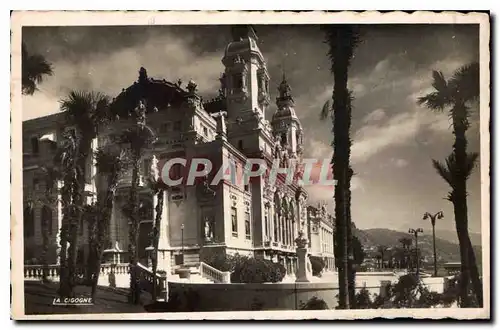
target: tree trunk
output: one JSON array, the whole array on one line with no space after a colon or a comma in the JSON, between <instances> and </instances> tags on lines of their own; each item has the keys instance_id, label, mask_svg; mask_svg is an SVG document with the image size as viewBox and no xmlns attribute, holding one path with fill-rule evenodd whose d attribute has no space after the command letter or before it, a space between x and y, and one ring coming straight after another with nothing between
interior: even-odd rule
<instances>
[{"instance_id":1,"label":"tree trunk","mask_svg":"<svg viewBox=\"0 0 500 330\"><path fill-rule=\"evenodd\" d=\"M468 244L470 241L468 233L467 195L466 183L467 179L467 142L465 133L468 127L467 116L467 109L463 103L458 102L452 110L453 132L455 136L455 141L452 149L456 159L456 168L453 174L454 182L450 198L454 206L456 228L460 246L461 262L461 276L460 287L461 307L469 307L470 303L468 297L468 290L470 278L470 271L469 248Z\"/></svg>"},{"instance_id":2,"label":"tree trunk","mask_svg":"<svg viewBox=\"0 0 500 330\"><path fill-rule=\"evenodd\" d=\"M68 239L68 235L69 223L72 216L71 207L71 193L73 185L73 178L71 173L66 173L63 186L61 190L62 207L63 215L61 227L60 232L60 250L59 254L60 272L60 279L59 294L62 298L70 296L70 291L68 273L67 247Z\"/></svg>"},{"instance_id":3,"label":"tree trunk","mask_svg":"<svg viewBox=\"0 0 500 330\"><path fill-rule=\"evenodd\" d=\"M156 212L155 223L153 229L153 238L154 236L153 245L154 248L153 253L152 267L153 275L153 298L155 302L158 295L157 294L157 282L156 277L158 258L157 259L158 253L159 237L161 233L161 223L163 208L164 194L164 190L160 189L157 194L157 199Z\"/></svg>"},{"instance_id":4,"label":"tree trunk","mask_svg":"<svg viewBox=\"0 0 500 330\"><path fill-rule=\"evenodd\" d=\"M470 267L472 286L478 302L478 307L483 307L483 296L482 283L480 279L477 264L476 257L469 237L467 237L468 253L468 259Z\"/></svg>"},{"instance_id":5,"label":"tree trunk","mask_svg":"<svg viewBox=\"0 0 500 330\"><path fill-rule=\"evenodd\" d=\"M47 258L49 247L49 228L48 223L49 219L47 218L46 209L47 206L43 206L42 211L42 219L41 223L42 235L42 251L41 260L43 269L42 270L42 280L44 283L47 282L48 272L48 258ZM48 196L48 193L45 194ZM52 219L49 220L52 221Z\"/></svg>"},{"instance_id":6,"label":"tree trunk","mask_svg":"<svg viewBox=\"0 0 500 330\"><path fill-rule=\"evenodd\" d=\"M347 71L344 75L340 74L335 74L335 84L333 96L334 102L334 163L334 179L338 181L335 190L335 214L340 229L338 238L339 242L341 263L339 269L339 308L344 309L349 309L349 300L348 289L349 285L348 244L348 227L346 198L348 165L348 161L346 158L346 149L348 141L345 128L347 119L346 102L348 96L346 87L347 79ZM334 72L337 73L342 73L342 68Z\"/></svg>"},{"instance_id":7,"label":"tree trunk","mask_svg":"<svg viewBox=\"0 0 500 330\"><path fill-rule=\"evenodd\" d=\"M133 159L132 180L130 189L129 202L129 238L130 269L130 292L129 301L134 304L140 304L140 286L137 266L138 258L138 249L137 251L138 244L139 232L138 227L139 223L138 218L138 202L137 191L139 184L139 165L141 150L138 148L134 148L133 153Z\"/></svg>"}]
</instances>

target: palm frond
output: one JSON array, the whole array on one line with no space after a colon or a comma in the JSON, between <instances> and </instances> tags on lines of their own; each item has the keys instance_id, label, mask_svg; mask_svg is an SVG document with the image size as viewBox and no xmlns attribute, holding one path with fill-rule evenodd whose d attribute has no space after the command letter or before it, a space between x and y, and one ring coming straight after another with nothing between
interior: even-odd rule
<instances>
[{"instance_id":1,"label":"palm frond","mask_svg":"<svg viewBox=\"0 0 500 330\"><path fill-rule=\"evenodd\" d=\"M417 99L417 103L418 105L422 105L426 107L431 110L438 111L443 111L444 109L448 104L448 102L444 96L438 92L432 92L428 94Z\"/></svg>"},{"instance_id":2,"label":"palm frond","mask_svg":"<svg viewBox=\"0 0 500 330\"><path fill-rule=\"evenodd\" d=\"M111 117L109 110L110 98L104 94L99 92L75 91L71 91L66 97L60 100L60 109L65 112L70 122L79 127L81 131L92 134L98 126L110 121Z\"/></svg>"},{"instance_id":3,"label":"palm frond","mask_svg":"<svg viewBox=\"0 0 500 330\"><path fill-rule=\"evenodd\" d=\"M51 76L53 73L52 65L41 55L37 54L30 55L27 49L25 44L23 42L22 47L22 93L26 95L32 95L38 89L36 85L42 83L45 76Z\"/></svg>"},{"instance_id":4,"label":"palm frond","mask_svg":"<svg viewBox=\"0 0 500 330\"><path fill-rule=\"evenodd\" d=\"M461 101L464 102L472 101L478 99L480 87L479 80L480 75L479 66L479 62L473 62L465 65L456 70L449 82L450 87L456 94L456 98Z\"/></svg>"},{"instance_id":5,"label":"palm frond","mask_svg":"<svg viewBox=\"0 0 500 330\"><path fill-rule=\"evenodd\" d=\"M98 149L95 155L95 164L98 172L102 173L111 174L119 174L126 169L129 165L129 158L127 154L126 150L121 150L111 145L109 145L102 148Z\"/></svg>"},{"instance_id":6,"label":"palm frond","mask_svg":"<svg viewBox=\"0 0 500 330\"><path fill-rule=\"evenodd\" d=\"M472 172L476 165L476 162L479 156L479 154L475 152L471 153L468 153L467 155L466 174L466 178L468 179L472 173Z\"/></svg>"},{"instance_id":7,"label":"palm frond","mask_svg":"<svg viewBox=\"0 0 500 330\"><path fill-rule=\"evenodd\" d=\"M434 89L440 93L448 93L448 87L447 82L442 72L434 70L432 74L433 78L433 80L432 85Z\"/></svg>"},{"instance_id":8,"label":"palm frond","mask_svg":"<svg viewBox=\"0 0 500 330\"><path fill-rule=\"evenodd\" d=\"M451 186L453 186L453 174L452 169L448 168L451 164L449 161L449 156L445 163L441 163L441 162L436 160L432 160L433 166L439 175Z\"/></svg>"},{"instance_id":9,"label":"palm frond","mask_svg":"<svg viewBox=\"0 0 500 330\"><path fill-rule=\"evenodd\" d=\"M325 120L332 112L333 111L331 99L330 99L326 101L323 106L320 115L320 120Z\"/></svg>"}]
</instances>

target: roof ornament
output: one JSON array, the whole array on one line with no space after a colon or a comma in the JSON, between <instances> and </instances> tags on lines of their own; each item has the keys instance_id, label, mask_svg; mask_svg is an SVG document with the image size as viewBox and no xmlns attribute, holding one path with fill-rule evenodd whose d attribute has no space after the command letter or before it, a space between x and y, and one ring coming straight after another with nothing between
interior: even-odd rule
<instances>
[{"instance_id":1,"label":"roof ornament","mask_svg":"<svg viewBox=\"0 0 500 330\"><path fill-rule=\"evenodd\" d=\"M147 70L143 67L141 67L139 71L139 77L138 81L141 83L146 81L148 78L147 74Z\"/></svg>"},{"instance_id":2,"label":"roof ornament","mask_svg":"<svg viewBox=\"0 0 500 330\"><path fill-rule=\"evenodd\" d=\"M176 85L180 88L182 84L182 80L183 79L179 78L176 83Z\"/></svg>"},{"instance_id":3,"label":"roof ornament","mask_svg":"<svg viewBox=\"0 0 500 330\"><path fill-rule=\"evenodd\" d=\"M226 128L225 119L223 119L227 116L227 112L223 111L219 111L219 112L211 114L211 115L216 121L217 125L216 130L217 136L218 138L222 138L226 136Z\"/></svg>"},{"instance_id":4,"label":"roof ornament","mask_svg":"<svg viewBox=\"0 0 500 330\"><path fill-rule=\"evenodd\" d=\"M195 94L197 91L197 84L191 79L188 83L187 88L188 92L192 94Z\"/></svg>"}]
</instances>

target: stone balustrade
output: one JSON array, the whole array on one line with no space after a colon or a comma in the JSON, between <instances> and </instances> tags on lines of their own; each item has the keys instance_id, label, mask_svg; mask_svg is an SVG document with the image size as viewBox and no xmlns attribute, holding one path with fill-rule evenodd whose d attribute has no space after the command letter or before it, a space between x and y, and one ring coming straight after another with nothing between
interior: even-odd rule
<instances>
[{"instance_id":1,"label":"stone balustrade","mask_svg":"<svg viewBox=\"0 0 500 330\"><path fill-rule=\"evenodd\" d=\"M227 272L221 271L203 262L200 262L200 264L199 271L201 276L214 282L215 283L230 283L230 272Z\"/></svg>"}]
</instances>

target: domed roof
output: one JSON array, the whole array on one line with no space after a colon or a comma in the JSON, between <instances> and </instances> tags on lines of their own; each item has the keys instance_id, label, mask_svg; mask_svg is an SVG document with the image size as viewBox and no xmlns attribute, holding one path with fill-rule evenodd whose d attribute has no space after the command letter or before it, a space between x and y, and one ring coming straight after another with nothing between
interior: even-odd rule
<instances>
[{"instance_id":1,"label":"domed roof","mask_svg":"<svg viewBox=\"0 0 500 330\"><path fill-rule=\"evenodd\" d=\"M147 113L158 109L163 109L169 106L179 106L185 101L188 95L188 92L181 88L179 84L172 83L165 80L155 79L149 78L145 69L141 68L139 72L139 79L130 86L122 91L113 101L111 105L111 109L112 113L121 117L126 117L132 113L141 100L146 100Z\"/></svg>"},{"instance_id":2,"label":"domed roof","mask_svg":"<svg viewBox=\"0 0 500 330\"><path fill-rule=\"evenodd\" d=\"M284 107L286 108L278 109L273 115L273 120L278 119L283 119L283 117L286 117L297 118L295 111L293 107Z\"/></svg>"},{"instance_id":3,"label":"domed roof","mask_svg":"<svg viewBox=\"0 0 500 330\"><path fill-rule=\"evenodd\" d=\"M229 43L226 47L225 52L225 56L230 56L243 53L255 52L259 52L260 54L260 49L259 49L255 40L249 37L248 37L238 41L233 41Z\"/></svg>"}]
</instances>

